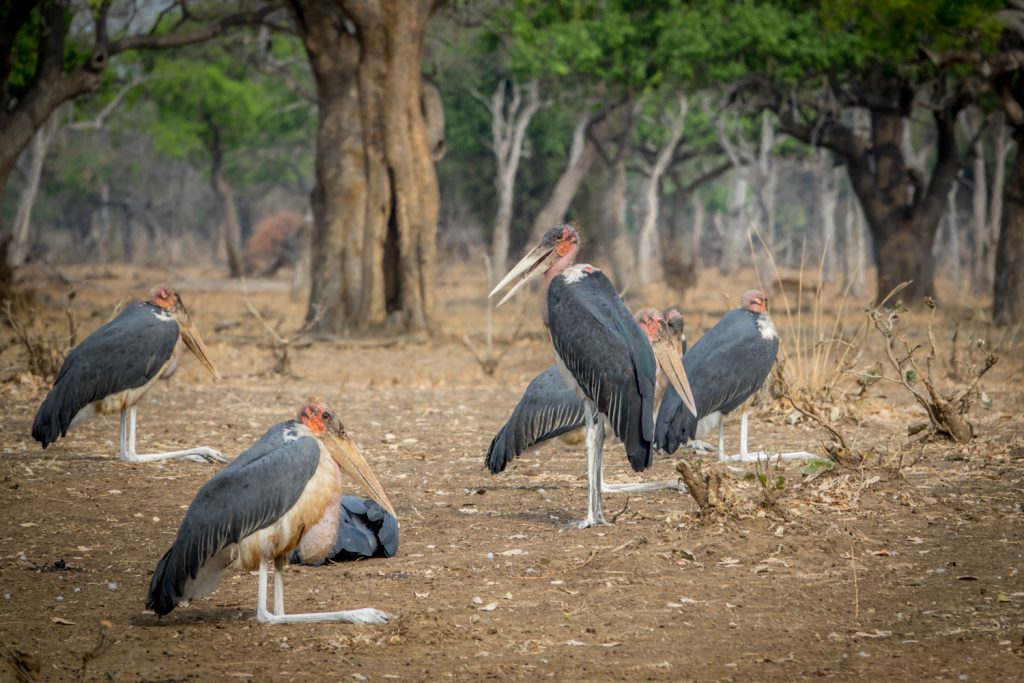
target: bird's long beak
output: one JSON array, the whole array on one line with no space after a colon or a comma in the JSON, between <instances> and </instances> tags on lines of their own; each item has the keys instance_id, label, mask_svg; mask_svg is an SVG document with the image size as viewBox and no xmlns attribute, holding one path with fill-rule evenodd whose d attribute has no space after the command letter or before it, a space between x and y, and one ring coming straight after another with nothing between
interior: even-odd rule
<instances>
[{"instance_id":1,"label":"bird's long beak","mask_svg":"<svg viewBox=\"0 0 1024 683\"><path fill-rule=\"evenodd\" d=\"M205 344L197 328L189 318L183 320L179 317L181 332L181 338L189 349L218 381L221 377L209 358Z\"/></svg>"},{"instance_id":2,"label":"bird's long beak","mask_svg":"<svg viewBox=\"0 0 1024 683\"><path fill-rule=\"evenodd\" d=\"M519 278L518 282L507 292L496 306L500 306L513 296L513 294L535 275L541 272L540 266L545 263L552 252L552 248L538 245L522 258L494 288L489 295L489 299L511 282Z\"/></svg>"},{"instance_id":3,"label":"bird's long beak","mask_svg":"<svg viewBox=\"0 0 1024 683\"><path fill-rule=\"evenodd\" d=\"M338 436L328 431L321 437L335 461L352 480L367 492L370 497L394 516L398 517L384 489L356 445L346 436Z\"/></svg>"},{"instance_id":4,"label":"bird's long beak","mask_svg":"<svg viewBox=\"0 0 1024 683\"><path fill-rule=\"evenodd\" d=\"M696 418L698 415L690 386L682 361L682 352L680 340L674 334L670 334L652 344L658 364L675 390L681 398L685 406Z\"/></svg>"}]
</instances>

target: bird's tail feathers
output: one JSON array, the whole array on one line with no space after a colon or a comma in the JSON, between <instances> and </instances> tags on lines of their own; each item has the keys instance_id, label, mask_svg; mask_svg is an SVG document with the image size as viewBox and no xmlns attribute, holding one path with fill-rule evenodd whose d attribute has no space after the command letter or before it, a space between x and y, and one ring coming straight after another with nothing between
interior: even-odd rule
<instances>
[{"instance_id":1,"label":"bird's tail feathers","mask_svg":"<svg viewBox=\"0 0 1024 683\"><path fill-rule=\"evenodd\" d=\"M154 573L147 598L146 607L152 610L160 617L172 611L181 600L195 600L209 594L216 586L224 570L232 562L232 550L230 546L222 549L201 563L195 561L201 559L194 553L183 552L177 542L165 554L158 564Z\"/></svg>"}]
</instances>

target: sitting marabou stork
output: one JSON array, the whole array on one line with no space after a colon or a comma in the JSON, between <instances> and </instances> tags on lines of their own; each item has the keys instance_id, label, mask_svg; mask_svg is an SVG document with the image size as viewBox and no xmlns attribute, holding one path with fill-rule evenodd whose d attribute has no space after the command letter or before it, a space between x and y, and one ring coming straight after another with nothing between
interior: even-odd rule
<instances>
[{"instance_id":1,"label":"sitting marabou stork","mask_svg":"<svg viewBox=\"0 0 1024 683\"><path fill-rule=\"evenodd\" d=\"M392 615L370 608L338 612L285 614L282 569L294 549L306 563L321 563L333 554L340 524L342 472L346 473L382 508L395 517L394 509L379 481L329 405L321 399L310 399L296 418L272 427L251 447L239 455L201 487L188 508L174 543L156 566L145 606L163 617L182 600L194 600L212 592L225 568L232 563L244 570L259 569L257 620L262 623L285 623L331 621L366 624L387 622ZM274 613L267 611L268 567L274 564Z\"/></svg>"},{"instance_id":2,"label":"sitting marabou stork","mask_svg":"<svg viewBox=\"0 0 1024 683\"><path fill-rule=\"evenodd\" d=\"M588 515L578 526L582 528L605 523L601 507L602 455L605 416L624 445L631 465L637 472L652 465L654 428L653 417L656 365L655 356L647 336L639 327L607 277L598 269L588 264L574 264L580 237L573 226L563 225L550 229L538 245L525 256L490 293L492 297L514 280L519 279L498 304L504 303L531 278L543 271L547 284L544 317L548 325L558 367L567 381L575 384L585 406L586 438L588 457ZM679 357L665 359L680 367L669 376L680 385L677 391L695 412L685 374Z\"/></svg>"},{"instance_id":3,"label":"sitting marabou stork","mask_svg":"<svg viewBox=\"0 0 1024 683\"><path fill-rule=\"evenodd\" d=\"M122 461L136 463L183 457L202 462L227 462L218 451L203 446L180 451L138 455L135 448L136 424L136 405L158 379L172 375L180 358L179 339L187 346L216 379L220 377L209 358L204 343L179 294L170 286L160 285L151 290L149 300L131 303L115 318L92 333L67 356L50 391L39 408L32 427L32 435L45 448L67 433L71 427L93 414L120 412L119 456Z\"/></svg>"},{"instance_id":4,"label":"sitting marabou stork","mask_svg":"<svg viewBox=\"0 0 1024 683\"><path fill-rule=\"evenodd\" d=\"M552 365L531 381L506 423L493 438L484 461L493 475L503 471L510 462L528 448L550 439L586 427L585 401L578 396L575 383L567 383L557 365ZM667 374L663 366L669 358L681 358L685 338L682 333L683 323L681 310L674 306L661 313L652 308L641 309L635 316L637 323L645 333L658 358L655 391L655 410L667 385ZM630 492L671 488L679 488L679 481L669 481L623 484L601 483L602 492ZM675 372L677 363L668 367L668 372ZM567 442L576 443L583 441L581 437ZM670 322L666 315L672 316Z\"/></svg>"},{"instance_id":5,"label":"sitting marabou stork","mask_svg":"<svg viewBox=\"0 0 1024 683\"><path fill-rule=\"evenodd\" d=\"M691 347L683 357L683 363L691 380L696 404L699 409L696 414L684 409L678 394L671 388L667 390L658 412L655 433L657 447L672 454L680 445L696 438L699 422L707 418L710 422L718 416L719 436L719 457L721 461L750 462L769 457L763 452L747 453L748 418L744 405L759 389L770 372L775 360L779 345L778 335L768 313L766 295L758 290L749 290L742 295L740 307L729 312ZM740 454L733 456L725 455L723 416L742 405ZM780 454L781 459L805 459L814 457L812 453L800 452Z\"/></svg>"}]
</instances>

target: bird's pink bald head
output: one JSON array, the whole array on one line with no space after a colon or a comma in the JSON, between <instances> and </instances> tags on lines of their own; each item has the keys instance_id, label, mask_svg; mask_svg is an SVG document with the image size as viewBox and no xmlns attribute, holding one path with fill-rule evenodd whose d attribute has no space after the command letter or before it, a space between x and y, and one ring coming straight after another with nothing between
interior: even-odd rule
<instances>
[{"instance_id":1,"label":"bird's pink bald head","mask_svg":"<svg viewBox=\"0 0 1024 683\"><path fill-rule=\"evenodd\" d=\"M752 289L745 292L741 299L741 308L754 313L763 313L767 311L768 305L768 297L760 290L756 289Z\"/></svg>"},{"instance_id":2,"label":"bird's pink bald head","mask_svg":"<svg viewBox=\"0 0 1024 683\"><path fill-rule=\"evenodd\" d=\"M149 301L153 304L172 313L175 313L180 303L180 298L174 288L165 284L159 284L152 288L149 293Z\"/></svg>"},{"instance_id":3,"label":"bird's pink bald head","mask_svg":"<svg viewBox=\"0 0 1024 683\"><path fill-rule=\"evenodd\" d=\"M660 339L665 332L666 328L661 313L653 308L645 308L638 311L635 315L636 322L644 332L648 339L652 344Z\"/></svg>"}]
</instances>

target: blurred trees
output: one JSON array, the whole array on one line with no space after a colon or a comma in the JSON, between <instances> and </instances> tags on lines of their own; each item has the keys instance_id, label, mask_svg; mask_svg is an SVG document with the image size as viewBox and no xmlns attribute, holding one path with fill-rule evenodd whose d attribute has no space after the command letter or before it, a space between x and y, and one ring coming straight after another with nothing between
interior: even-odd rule
<instances>
[{"instance_id":1,"label":"blurred trees","mask_svg":"<svg viewBox=\"0 0 1024 683\"><path fill-rule=\"evenodd\" d=\"M183 3L167 1L160 7L146 8L154 18L147 26L138 26L138 3L103 0L89 3L88 14L91 21L83 27L75 24L75 4L70 0L21 0L0 6L0 111L0 138L5 142L0 148L0 188L4 188L16 161L35 134L62 104L99 87L110 59L127 51L155 49L193 44L209 40L242 25L258 23L274 9L271 4L235 13L224 13L201 19L188 11Z\"/></svg>"},{"instance_id":2,"label":"blurred trees","mask_svg":"<svg viewBox=\"0 0 1024 683\"><path fill-rule=\"evenodd\" d=\"M784 265L825 254L826 274L856 287L872 263L880 290L908 278L917 284L907 301L932 288L932 273L943 264L952 279L969 277L978 292L996 286L995 317L1019 320L1024 252L1020 213L1021 48L1022 0L925 0L921 2L835 0L647 3L636 0L484 0L441 4L298 0L240 0L224 3L32 0L0 9L0 50L12 58L2 80L7 108L0 116L6 152L21 144L0 219L31 241L26 206L55 254L74 243L78 258L140 257L153 247L172 258L207 250L226 235L229 269L242 272L240 245L249 224L272 211L313 209L313 278L307 314L323 334L367 329L418 330L431 328L436 243L449 254L467 255L488 245L496 263L566 217L582 221L585 257L609 263L621 288L663 278L677 289L692 283L702 262L727 272L750 264L749 239L753 235L762 277L767 252ZM49 77L86 85L43 127L26 114ZM39 140L15 135L19 115Z\"/></svg>"}]
</instances>

